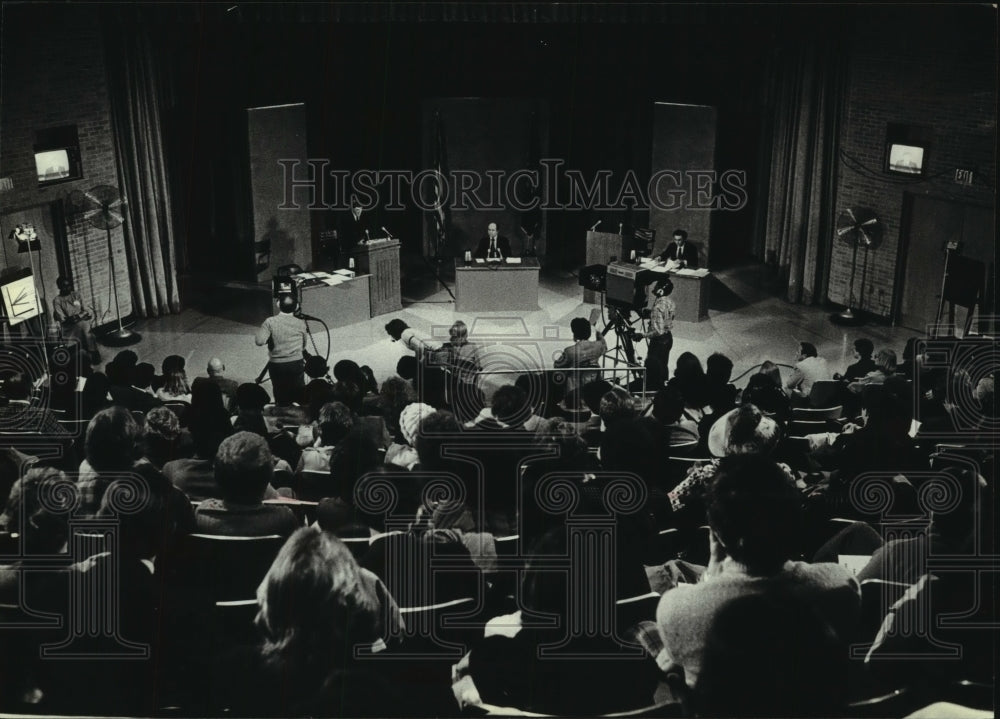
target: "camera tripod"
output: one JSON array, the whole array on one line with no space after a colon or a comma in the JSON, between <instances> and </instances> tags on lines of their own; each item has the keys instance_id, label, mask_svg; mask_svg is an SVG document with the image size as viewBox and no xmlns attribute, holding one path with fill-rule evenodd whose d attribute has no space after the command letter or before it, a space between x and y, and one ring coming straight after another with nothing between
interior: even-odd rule
<instances>
[{"instance_id":1,"label":"camera tripod","mask_svg":"<svg viewBox=\"0 0 1000 719\"><path fill-rule=\"evenodd\" d=\"M606 304L605 307L608 313L608 318L601 334L606 335L609 328L613 328L615 333L615 345L605 353L604 357L610 359L616 369L621 364L626 365L634 378L636 384L644 385L644 369L637 360L634 343L636 338L631 317L632 311L631 307Z\"/></svg>"}]
</instances>

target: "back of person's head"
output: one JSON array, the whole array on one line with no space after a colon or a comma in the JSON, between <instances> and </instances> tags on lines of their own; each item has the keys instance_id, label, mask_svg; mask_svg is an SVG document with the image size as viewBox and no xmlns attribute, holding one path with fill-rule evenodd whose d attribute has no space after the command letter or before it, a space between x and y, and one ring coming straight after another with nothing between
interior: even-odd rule
<instances>
[{"instance_id":1,"label":"back of person's head","mask_svg":"<svg viewBox=\"0 0 1000 719\"><path fill-rule=\"evenodd\" d=\"M412 355L405 355L398 360L396 367L396 374L401 378L405 380L411 381L416 378L417 374L418 365L416 357Z\"/></svg>"},{"instance_id":2,"label":"back of person's head","mask_svg":"<svg viewBox=\"0 0 1000 719\"><path fill-rule=\"evenodd\" d=\"M712 455L719 457L740 454L755 454L766 455L773 451L781 440L782 433L781 426L774 418L769 417L748 401L744 401L739 407L728 412L713 423L708 433L707 444Z\"/></svg>"},{"instance_id":3,"label":"back of person's head","mask_svg":"<svg viewBox=\"0 0 1000 719\"><path fill-rule=\"evenodd\" d=\"M874 360L877 367L886 373L891 373L895 372L898 363L895 351L889 348L882 348L876 354Z\"/></svg>"},{"instance_id":4,"label":"back of person's head","mask_svg":"<svg viewBox=\"0 0 1000 719\"><path fill-rule=\"evenodd\" d=\"M446 411L439 410L424 416L420 423L415 446L419 458L420 468L426 470L451 467L451 463L442 455L443 446L456 437L461 429L458 422L453 414Z\"/></svg>"},{"instance_id":5,"label":"back of person's head","mask_svg":"<svg viewBox=\"0 0 1000 719\"><path fill-rule=\"evenodd\" d=\"M85 452L87 461L94 470L100 473L104 472L125 471L131 467L136 458L140 436L139 427L132 415L127 409L119 406L112 406L97 413L88 424L85 440Z\"/></svg>"},{"instance_id":6,"label":"back of person's head","mask_svg":"<svg viewBox=\"0 0 1000 719\"><path fill-rule=\"evenodd\" d=\"M165 393L172 395L183 395L190 394L191 390L187 380L185 371L182 369L175 369L165 376L165 380L162 388Z\"/></svg>"},{"instance_id":7,"label":"back of person's head","mask_svg":"<svg viewBox=\"0 0 1000 719\"><path fill-rule=\"evenodd\" d=\"M155 368L151 363L144 362L136 364L132 372L132 384L136 387L142 389L146 389L150 387L155 376Z\"/></svg>"},{"instance_id":8,"label":"back of person's head","mask_svg":"<svg viewBox=\"0 0 1000 719\"><path fill-rule=\"evenodd\" d=\"M10 400L29 400L31 393L31 382L27 374L21 371L12 371L7 374L2 386L4 396Z\"/></svg>"},{"instance_id":9,"label":"back of person's head","mask_svg":"<svg viewBox=\"0 0 1000 719\"><path fill-rule=\"evenodd\" d=\"M118 532L117 551L121 557L139 559L151 559L160 554L165 542L169 539L173 529L168 521L163 495L145 483L136 484L138 477L113 481L104 493L96 516L100 518L113 518L117 520ZM122 506L127 506L127 510L122 510Z\"/></svg>"},{"instance_id":10,"label":"back of person's head","mask_svg":"<svg viewBox=\"0 0 1000 719\"><path fill-rule=\"evenodd\" d=\"M6 532L22 534L22 550L33 553L51 553L59 551L65 543L68 535L69 505L66 512L53 512L52 499L58 500L62 497L72 497L74 493L71 480L60 470L50 467L31 467L13 484L0 520L0 527ZM43 494L50 498L46 503L42 501Z\"/></svg>"},{"instance_id":11,"label":"back of person's head","mask_svg":"<svg viewBox=\"0 0 1000 719\"><path fill-rule=\"evenodd\" d=\"M124 367L129 374L138 362L138 356L133 350L122 350L116 354L112 361L117 365Z\"/></svg>"},{"instance_id":12,"label":"back of person's head","mask_svg":"<svg viewBox=\"0 0 1000 719\"><path fill-rule=\"evenodd\" d=\"M598 415L600 412L602 398L615 386L605 380L600 379L586 383L580 390L584 404L594 415ZM568 407L571 404L567 402Z\"/></svg>"},{"instance_id":13,"label":"back of person's head","mask_svg":"<svg viewBox=\"0 0 1000 719\"><path fill-rule=\"evenodd\" d=\"M317 355L310 355L305 362L304 370L306 375L313 379L319 379L325 377L329 372L329 368L325 359Z\"/></svg>"},{"instance_id":14,"label":"back of person's head","mask_svg":"<svg viewBox=\"0 0 1000 719\"><path fill-rule=\"evenodd\" d=\"M706 375L713 383L725 384L729 382L731 378L733 367L733 362L726 355L719 353L714 353L706 359Z\"/></svg>"},{"instance_id":15,"label":"back of person's head","mask_svg":"<svg viewBox=\"0 0 1000 719\"><path fill-rule=\"evenodd\" d=\"M619 386L614 386L601 397L598 413L606 428L620 421L635 418L638 414L638 409L635 398L626 390Z\"/></svg>"},{"instance_id":16,"label":"back of person's head","mask_svg":"<svg viewBox=\"0 0 1000 719\"><path fill-rule=\"evenodd\" d=\"M908 338L905 344L902 354L902 358L904 362L908 362L914 360L916 356L917 343L924 338L917 336L913 336Z\"/></svg>"},{"instance_id":17,"label":"back of person's head","mask_svg":"<svg viewBox=\"0 0 1000 719\"><path fill-rule=\"evenodd\" d=\"M502 423L513 426L520 426L528 419L530 412L527 402L527 395L523 390L513 385L505 385L498 388L492 397L491 406L494 417Z\"/></svg>"},{"instance_id":18,"label":"back of person's head","mask_svg":"<svg viewBox=\"0 0 1000 719\"><path fill-rule=\"evenodd\" d=\"M667 297L674 291L674 285L669 277L664 277L655 282L652 289L655 295Z\"/></svg>"},{"instance_id":19,"label":"back of person's head","mask_svg":"<svg viewBox=\"0 0 1000 719\"><path fill-rule=\"evenodd\" d=\"M780 387L775 385L768 377L759 374L751 377L747 387L744 391L742 397L742 404L752 404L767 416L771 417L783 425L787 423L791 416L791 405L789 397Z\"/></svg>"},{"instance_id":20,"label":"back of person's head","mask_svg":"<svg viewBox=\"0 0 1000 719\"><path fill-rule=\"evenodd\" d=\"M724 546L727 554L753 574L766 575L776 573L795 553L799 535L802 501L800 492L784 471L773 461L760 454L726 456L720 462L706 499L708 521L714 533Z\"/></svg>"},{"instance_id":21,"label":"back of person's head","mask_svg":"<svg viewBox=\"0 0 1000 719\"><path fill-rule=\"evenodd\" d=\"M224 363L220 358L212 357L207 364L206 370L208 377L220 376L225 372L226 368Z\"/></svg>"},{"instance_id":22,"label":"back of person's head","mask_svg":"<svg viewBox=\"0 0 1000 719\"><path fill-rule=\"evenodd\" d=\"M382 464L382 459L377 442L362 426L354 426L340 442L330 458L330 473L332 481L339 489L339 496L348 503L353 500L355 485L360 478Z\"/></svg>"},{"instance_id":23,"label":"back of person's head","mask_svg":"<svg viewBox=\"0 0 1000 719\"><path fill-rule=\"evenodd\" d=\"M574 340L587 340L591 337L592 329L591 323L586 318L578 317L571 320L571 330Z\"/></svg>"},{"instance_id":24,"label":"back of person's head","mask_svg":"<svg viewBox=\"0 0 1000 719\"><path fill-rule=\"evenodd\" d=\"M280 297L278 301L278 308L280 313L287 314L293 314L298 308L298 304L295 298L292 295L286 294Z\"/></svg>"},{"instance_id":25,"label":"back of person's head","mask_svg":"<svg viewBox=\"0 0 1000 719\"><path fill-rule=\"evenodd\" d=\"M236 402L239 409L245 411L260 411L271 400L264 388L254 383L244 383L238 386L236 393Z\"/></svg>"},{"instance_id":26,"label":"back of person's head","mask_svg":"<svg viewBox=\"0 0 1000 719\"><path fill-rule=\"evenodd\" d=\"M329 397L331 401L341 402L347 406L350 410L356 414L360 414L363 407L363 397L361 389L357 384L347 381L337 381L334 385Z\"/></svg>"},{"instance_id":27,"label":"back of person's head","mask_svg":"<svg viewBox=\"0 0 1000 719\"><path fill-rule=\"evenodd\" d=\"M322 405L318 417L318 422L323 446L333 446L346 437L354 425L353 415L348 407L341 402L332 402Z\"/></svg>"},{"instance_id":28,"label":"back of person's head","mask_svg":"<svg viewBox=\"0 0 1000 719\"><path fill-rule=\"evenodd\" d=\"M683 352L678 356L675 368L675 377L680 381L686 381L690 379L700 379L704 377L704 370L700 361L697 356L690 352Z\"/></svg>"},{"instance_id":29,"label":"back of person's head","mask_svg":"<svg viewBox=\"0 0 1000 719\"><path fill-rule=\"evenodd\" d=\"M180 423L175 413L168 408L160 406L151 408L146 414L143 429L143 441L144 451L147 457L156 463L160 463L173 459L173 453L181 433Z\"/></svg>"},{"instance_id":30,"label":"back of person's head","mask_svg":"<svg viewBox=\"0 0 1000 719\"><path fill-rule=\"evenodd\" d=\"M847 645L809 603L790 596L782 597L755 593L742 596L724 605L716 615L704 638L700 669L694 689L693 706L696 717L793 717L842 716L845 707L844 688L847 684L848 656Z\"/></svg>"},{"instance_id":31,"label":"back of person's head","mask_svg":"<svg viewBox=\"0 0 1000 719\"><path fill-rule=\"evenodd\" d=\"M553 445L559 448L559 455L557 460L572 460L588 454L587 444L577 431L573 424L560 417L555 417L546 420L540 424L535 434L535 443Z\"/></svg>"},{"instance_id":32,"label":"back of person's head","mask_svg":"<svg viewBox=\"0 0 1000 719\"><path fill-rule=\"evenodd\" d=\"M871 358L874 351L874 344L869 338L860 338L855 340L853 344L855 350L859 356L864 359Z\"/></svg>"},{"instance_id":33,"label":"back of person's head","mask_svg":"<svg viewBox=\"0 0 1000 719\"><path fill-rule=\"evenodd\" d=\"M254 433L248 432L238 432L220 442L214 463L214 473L216 481L224 499L241 504L259 504L272 477L274 465L272 455L265 439Z\"/></svg>"},{"instance_id":34,"label":"back of person's head","mask_svg":"<svg viewBox=\"0 0 1000 719\"><path fill-rule=\"evenodd\" d=\"M372 643L376 638L378 603L352 554L340 539L315 527L304 527L296 531L282 547L257 591L259 611L255 622L263 638L262 652L264 659L292 673L303 672L317 675L322 682L331 671L343 666L353 654L354 647Z\"/></svg>"},{"instance_id":35,"label":"back of person's head","mask_svg":"<svg viewBox=\"0 0 1000 719\"><path fill-rule=\"evenodd\" d=\"M404 378L397 376L392 376L385 379L379 389L379 394L387 420L392 425L398 425L399 412L408 404L416 400L416 394L412 386Z\"/></svg>"},{"instance_id":36,"label":"back of person's head","mask_svg":"<svg viewBox=\"0 0 1000 719\"><path fill-rule=\"evenodd\" d=\"M463 344L467 342L468 338L468 328L465 322L457 319L449 329L449 333L450 341L455 344Z\"/></svg>"},{"instance_id":37,"label":"back of person's head","mask_svg":"<svg viewBox=\"0 0 1000 719\"><path fill-rule=\"evenodd\" d=\"M815 345L809 342L800 342L800 354L804 357L817 357L818 353Z\"/></svg>"},{"instance_id":38,"label":"back of person's head","mask_svg":"<svg viewBox=\"0 0 1000 719\"><path fill-rule=\"evenodd\" d=\"M169 375L170 373L178 370L183 371L186 365L186 361L184 357L179 355L169 355L164 358L161 364L161 374L165 377Z\"/></svg>"},{"instance_id":39,"label":"back of person's head","mask_svg":"<svg viewBox=\"0 0 1000 719\"><path fill-rule=\"evenodd\" d=\"M674 387L666 387L657 391L653 400L653 416L659 421L664 424L672 425L679 421L684 411L684 399L679 390Z\"/></svg>"},{"instance_id":40,"label":"back of person's head","mask_svg":"<svg viewBox=\"0 0 1000 719\"><path fill-rule=\"evenodd\" d=\"M353 384L360 389L366 383L360 367L354 360L343 359L335 363L333 370L333 376L339 382L343 382Z\"/></svg>"},{"instance_id":41,"label":"back of person's head","mask_svg":"<svg viewBox=\"0 0 1000 719\"><path fill-rule=\"evenodd\" d=\"M403 332L410 328L403 320L396 318L389 321L385 326L385 330L393 340L399 340Z\"/></svg>"},{"instance_id":42,"label":"back of person's head","mask_svg":"<svg viewBox=\"0 0 1000 719\"><path fill-rule=\"evenodd\" d=\"M110 386L116 387L125 386L130 384L130 369L126 366L115 361L110 361L105 366L105 372Z\"/></svg>"},{"instance_id":43,"label":"back of person's head","mask_svg":"<svg viewBox=\"0 0 1000 719\"><path fill-rule=\"evenodd\" d=\"M781 387L782 385L782 381L779 367L774 362L767 360L761 363L758 374L771 380L776 386Z\"/></svg>"}]
</instances>

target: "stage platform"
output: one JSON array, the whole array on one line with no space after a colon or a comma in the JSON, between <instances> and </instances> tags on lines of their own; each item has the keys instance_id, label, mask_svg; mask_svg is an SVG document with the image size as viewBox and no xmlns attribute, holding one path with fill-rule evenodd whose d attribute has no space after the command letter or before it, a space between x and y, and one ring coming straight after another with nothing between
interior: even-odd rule
<instances>
[{"instance_id":1,"label":"stage platform","mask_svg":"<svg viewBox=\"0 0 1000 719\"><path fill-rule=\"evenodd\" d=\"M543 269L539 277L539 310L458 313L446 287L454 291L454 270L443 264L440 282L430 270L438 268L417 258L407 258L402 267L403 310L330 330L329 337L319 324L312 323L316 352L325 355L329 346L330 365L343 358L370 365L379 381L393 374L396 363L406 349L388 338L383 325L396 316L413 327L446 339L448 327L458 318L470 327L470 340L482 344L485 370L533 370L551 366L554 354L573 342L569 326L574 317L588 317L594 305L583 302L583 291L573 273ZM827 308L790 304L766 291L766 273L758 265L715 272L707 320L699 323L676 323L671 366L682 352L691 351L704 361L712 352L722 352L734 360L734 378L764 360L793 364L800 340L814 343L835 370L842 369L852 360L852 340L862 336L870 338L877 347L890 346L900 353L911 330L871 324L854 329L832 325ZM274 311L269 287L230 282L192 292L187 308L179 314L136 322L135 329L144 335L141 343L130 348L157 368L166 354L185 355L189 378L204 374L207 361L216 355L227 364L227 375L241 382L254 379L267 361L267 351L254 345L253 336L263 319ZM637 356L645 356L645 343L636 343ZM112 359L115 349L103 348L104 360ZM607 340L614 347L614 333Z\"/></svg>"}]
</instances>

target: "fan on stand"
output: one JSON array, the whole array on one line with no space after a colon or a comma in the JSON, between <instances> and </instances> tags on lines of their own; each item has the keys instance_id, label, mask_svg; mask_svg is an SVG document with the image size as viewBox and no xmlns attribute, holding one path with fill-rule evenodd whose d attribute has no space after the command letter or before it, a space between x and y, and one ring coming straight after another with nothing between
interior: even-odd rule
<instances>
[{"instance_id":1,"label":"fan on stand","mask_svg":"<svg viewBox=\"0 0 1000 719\"><path fill-rule=\"evenodd\" d=\"M101 338L103 344L114 347L131 345L141 341L141 335L124 327L122 323L117 286L113 249L111 235L111 230L122 225L124 221L124 209L126 201L117 188L109 185L97 185L88 191L74 192L71 197L71 202L82 215L93 227L105 230L107 239L112 289L119 328L106 334Z\"/></svg>"},{"instance_id":2,"label":"fan on stand","mask_svg":"<svg viewBox=\"0 0 1000 719\"><path fill-rule=\"evenodd\" d=\"M852 245L852 264L847 307L841 312L831 316L831 320L837 324L852 325L862 324L863 320L853 308L855 300L854 291L858 252L859 248L864 249L863 267L861 285L864 289L867 271L869 252L877 248L882 239L883 226L873 210L865 208L852 209L848 207L837 219L836 237Z\"/></svg>"}]
</instances>

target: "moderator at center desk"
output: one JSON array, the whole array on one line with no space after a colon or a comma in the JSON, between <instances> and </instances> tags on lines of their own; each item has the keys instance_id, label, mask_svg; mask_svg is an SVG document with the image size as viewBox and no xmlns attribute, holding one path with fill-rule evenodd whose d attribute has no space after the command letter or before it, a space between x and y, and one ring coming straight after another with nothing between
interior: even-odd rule
<instances>
[{"instance_id":1,"label":"moderator at center desk","mask_svg":"<svg viewBox=\"0 0 1000 719\"><path fill-rule=\"evenodd\" d=\"M538 300L539 262L535 257L526 257L517 262L477 262L473 260L467 263L461 259L456 259L456 312L470 312L500 310L521 310L534 311L539 309Z\"/></svg>"}]
</instances>

